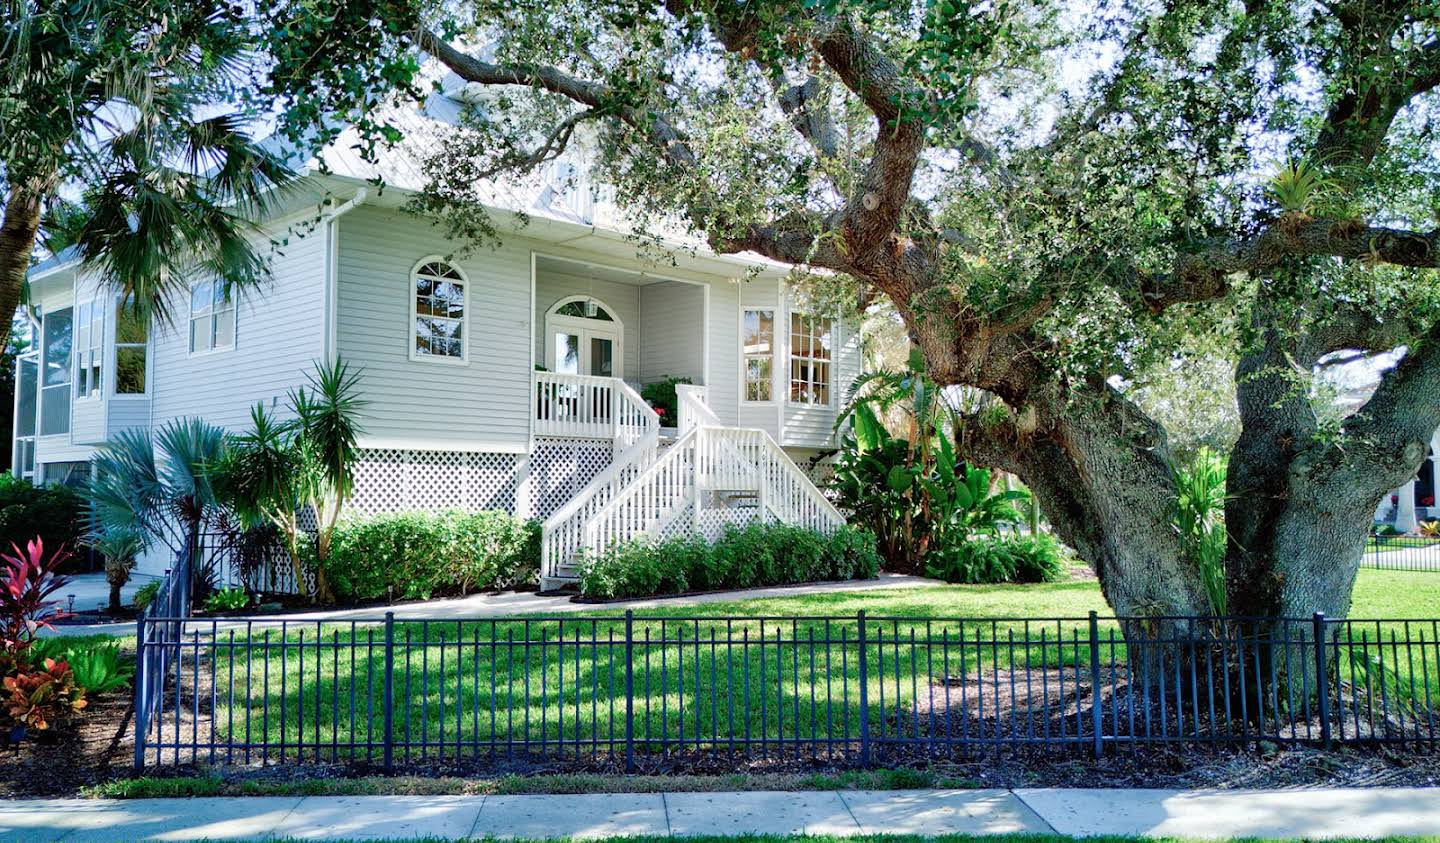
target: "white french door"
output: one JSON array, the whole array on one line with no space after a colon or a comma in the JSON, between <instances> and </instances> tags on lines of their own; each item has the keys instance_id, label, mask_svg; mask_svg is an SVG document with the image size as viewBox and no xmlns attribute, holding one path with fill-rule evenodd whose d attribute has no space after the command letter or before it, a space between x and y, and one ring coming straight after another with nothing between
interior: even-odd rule
<instances>
[{"instance_id":1,"label":"white french door","mask_svg":"<svg viewBox=\"0 0 1440 843\"><path fill-rule=\"evenodd\" d=\"M547 366L552 372L609 377L623 377L623 369L620 334L611 323L601 322L597 325L581 324L590 320L560 320L551 318L547 348Z\"/></svg>"}]
</instances>

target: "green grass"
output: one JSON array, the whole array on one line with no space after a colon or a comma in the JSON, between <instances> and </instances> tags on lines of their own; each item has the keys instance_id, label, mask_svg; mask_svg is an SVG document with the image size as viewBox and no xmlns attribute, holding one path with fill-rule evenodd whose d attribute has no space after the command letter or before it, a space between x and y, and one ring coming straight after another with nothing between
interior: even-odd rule
<instances>
[{"instance_id":1,"label":"green grass","mask_svg":"<svg viewBox=\"0 0 1440 843\"><path fill-rule=\"evenodd\" d=\"M857 611L868 613L867 681L873 727L901 736L924 731L910 709L913 701L960 702L941 677L970 677L1016 666L1049 667L1052 687L1061 677L1073 689L1078 667L1089 664L1087 612L1100 611L1101 661L1124 660L1127 651L1093 581L1025 586L944 586L787 596L689 607L669 606L636 613L631 666L636 698L633 732L643 752L647 740L694 740L697 735L806 738L815 734L858 735L860 679L855 651ZM485 624L462 622L396 624L395 692L398 757L406 757L406 743L443 742L450 758L476 740L509 750L511 741L569 741L584 752L624 741L625 629L617 611L599 606L593 614L610 620L517 618ZM222 737L293 752L297 742L340 759L351 754L345 743L379 743L383 725L383 628L361 625L355 635L374 646L357 650L334 646L351 635L347 624L292 628L288 635L237 636L233 660L228 631L215 642L216 728ZM1358 658L1341 665L1342 673L1398 700L1419 701L1427 688L1440 701L1440 667L1435 646L1404 652L1411 662L1396 664L1398 650L1376 647L1368 662ZM1353 616L1427 617L1436 615L1440 576L1425 573L1362 571ZM1387 636L1405 630L1387 623L1362 634ZM408 758L434 757L436 750L412 746ZM1044 624L1014 619L1027 617L1068 617ZM1408 631L1434 642L1430 629ZM732 649L710 643L739 640ZM778 623L777 615L802 618Z\"/></svg>"}]
</instances>

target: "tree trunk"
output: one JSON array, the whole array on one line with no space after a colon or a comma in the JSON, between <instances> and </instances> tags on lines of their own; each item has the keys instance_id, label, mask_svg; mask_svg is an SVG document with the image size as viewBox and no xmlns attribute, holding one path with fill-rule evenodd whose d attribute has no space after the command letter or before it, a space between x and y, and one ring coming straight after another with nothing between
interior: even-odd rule
<instances>
[{"instance_id":1,"label":"tree trunk","mask_svg":"<svg viewBox=\"0 0 1440 843\"><path fill-rule=\"evenodd\" d=\"M1027 422L1019 421L1011 431L985 430L967 444L979 461L1014 473L1027 485L1043 509L1053 532L1093 567L1107 601L1119 617L1152 618L1207 615L1208 601L1198 572L1184 560L1178 535L1171 524L1175 495L1164 432L1119 394L1107 388L1098 396L1070 393L1062 410L1047 421L1043 412L1033 432L1026 432ZM1168 633L1185 634L1174 623L1161 623Z\"/></svg>"},{"instance_id":2,"label":"tree trunk","mask_svg":"<svg viewBox=\"0 0 1440 843\"><path fill-rule=\"evenodd\" d=\"M109 602L108 611L112 614L118 614L123 610L121 593L123 586L123 581L110 580L109 585Z\"/></svg>"},{"instance_id":3,"label":"tree trunk","mask_svg":"<svg viewBox=\"0 0 1440 843\"><path fill-rule=\"evenodd\" d=\"M41 205L39 197L18 186L11 186L6 200L3 220L0 224L0 315L0 349L8 343L12 318L21 300L21 294L30 265L41 220Z\"/></svg>"}]
</instances>

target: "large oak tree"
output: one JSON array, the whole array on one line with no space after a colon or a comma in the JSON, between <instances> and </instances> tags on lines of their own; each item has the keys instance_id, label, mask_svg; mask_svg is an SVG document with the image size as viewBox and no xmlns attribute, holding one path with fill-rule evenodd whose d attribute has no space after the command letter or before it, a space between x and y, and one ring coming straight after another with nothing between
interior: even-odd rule
<instances>
[{"instance_id":1,"label":"large oak tree","mask_svg":"<svg viewBox=\"0 0 1440 843\"><path fill-rule=\"evenodd\" d=\"M1126 394L1159 367L1183 366L1186 354L1225 355L1234 367L1241 433L1229 457L1229 608L1236 613L1345 616L1371 516L1382 497L1414 473L1440 420L1440 322L1437 318L1435 85L1440 84L1439 6L1418 0L1098 2L1082 10L1040 0L881 2L503 1L427 9L402 2L364 9L339 3L321 25L305 23L314 3L277 8L272 19L291 49L274 79L307 122L328 114L361 121L365 137L395 139L376 89L412 83L424 52L482 93L463 127L429 163L430 185L417 204L466 239L493 236L476 184L500 172L529 170L563 154L581 158L609 184L641 233L680 223L721 252L755 252L846 287L858 305L888 298L938 381L988 390L1008 409L964 420L969 456L1020 476L1037 495L1057 533L1094 567L1116 612L1140 616L1207 614L1207 596L1171 525L1174 491L1167 432ZM1337 425L1315 407L1315 367L1338 354L1374 354L1403 346L1407 351L1360 410Z\"/></svg>"}]
</instances>

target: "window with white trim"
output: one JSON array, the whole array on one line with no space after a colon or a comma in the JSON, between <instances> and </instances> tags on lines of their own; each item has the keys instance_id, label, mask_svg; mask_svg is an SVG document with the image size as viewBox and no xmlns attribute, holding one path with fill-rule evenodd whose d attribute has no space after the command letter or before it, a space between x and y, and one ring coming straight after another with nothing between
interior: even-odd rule
<instances>
[{"instance_id":1,"label":"window with white trim","mask_svg":"<svg viewBox=\"0 0 1440 843\"><path fill-rule=\"evenodd\" d=\"M466 349L465 321L466 311L466 282L458 270L447 263L438 260L425 262L415 270L413 280L412 313L412 356L418 358L461 361L465 359Z\"/></svg>"},{"instance_id":2,"label":"window with white trim","mask_svg":"<svg viewBox=\"0 0 1440 843\"><path fill-rule=\"evenodd\" d=\"M192 354L231 349L235 347L236 322L236 299L224 282L216 280L198 283L192 288L190 318L189 350Z\"/></svg>"},{"instance_id":3,"label":"window with white trim","mask_svg":"<svg viewBox=\"0 0 1440 843\"><path fill-rule=\"evenodd\" d=\"M105 327L107 304L105 299L98 298L79 304L75 310L74 337L75 377L74 382L75 398L80 399L100 396L103 386L103 368Z\"/></svg>"},{"instance_id":4,"label":"window with white trim","mask_svg":"<svg viewBox=\"0 0 1440 843\"><path fill-rule=\"evenodd\" d=\"M792 312L790 330L790 402L802 404L828 405L830 401L832 348L834 332L834 321Z\"/></svg>"},{"instance_id":5,"label":"window with white trim","mask_svg":"<svg viewBox=\"0 0 1440 843\"><path fill-rule=\"evenodd\" d=\"M741 338L744 370L744 400L754 402L765 402L773 400L774 342L774 311L770 309L746 309L743 313Z\"/></svg>"},{"instance_id":6,"label":"window with white trim","mask_svg":"<svg viewBox=\"0 0 1440 843\"><path fill-rule=\"evenodd\" d=\"M120 395L140 395L146 392L148 329L146 320L134 311L133 305L123 299L119 303L115 320L115 343L116 351L115 374L115 394Z\"/></svg>"}]
</instances>

